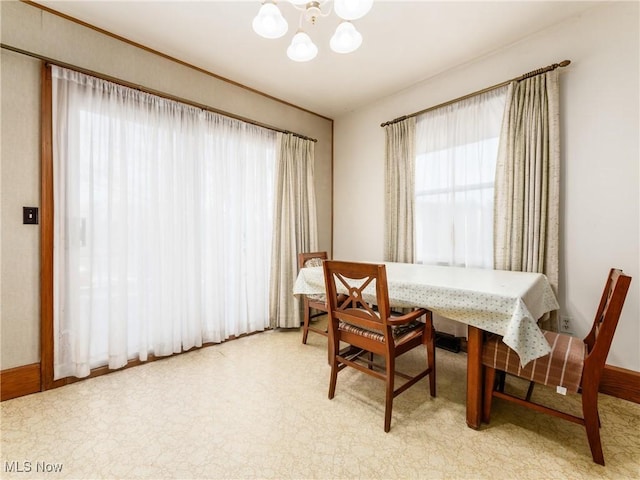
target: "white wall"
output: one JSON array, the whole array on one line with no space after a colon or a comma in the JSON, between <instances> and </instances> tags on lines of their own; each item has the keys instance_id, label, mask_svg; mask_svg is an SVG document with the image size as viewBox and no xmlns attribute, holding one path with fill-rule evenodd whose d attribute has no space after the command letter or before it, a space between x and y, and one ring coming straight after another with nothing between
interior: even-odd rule
<instances>
[{"instance_id":1,"label":"white wall","mask_svg":"<svg viewBox=\"0 0 640 480\"><path fill-rule=\"evenodd\" d=\"M267 97L177 63L22 2L0 1L1 39L4 44L109 76L277 128L292 131L318 139L315 148L315 183L318 207L319 248L331 251L331 215L332 121ZM22 206L40 206L40 60L4 49L0 52L1 88L0 238L0 371L39 362L40 302L39 279L39 226L22 225Z\"/></svg>"},{"instance_id":2,"label":"white wall","mask_svg":"<svg viewBox=\"0 0 640 480\"><path fill-rule=\"evenodd\" d=\"M561 190L561 271L559 300L562 314L572 317L573 333L583 337L592 322L608 269L617 266L634 277L608 360L609 364L640 371L640 260L639 256L640 202L640 129L639 66L640 50L639 5L636 1L597 6L583 14L478 60L430 79L336 120L334 147L334 258L379 262L383 257L384 179L384 133L381 123L467 94L549 64L569 59L572 65L561 70L562 171Z\"/></svg>"},{"instance_id":3,"label":"white wall","mask_svg":"<svg viewBox=\"0 0 640 480\"><path fill-rule=\"evenodd\" d=\"M0 315L2 356L16 360L7 364L11 367L33 363L39 358L39 308L40 304L39 289L39 261L40 229L38 225L22 225L22 206L40 206L40 183L38 163L40 151L39 120L40 98L39 84L40 80L40 62L15 53L2 50L0 54L1 78L1 122L0 153L1 157L0 192L0 257L1 261L0 278ZM4 319L12 321L5 324Z\"/></svg>"}]
</instances>

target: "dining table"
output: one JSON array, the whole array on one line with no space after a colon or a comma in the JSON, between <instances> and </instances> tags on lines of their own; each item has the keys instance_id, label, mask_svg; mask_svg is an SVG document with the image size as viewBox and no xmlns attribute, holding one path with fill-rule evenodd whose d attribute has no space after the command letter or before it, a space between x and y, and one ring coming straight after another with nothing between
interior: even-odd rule
<instances>
[{"instance_id":1,"label":"dining table","mask_svg":"<svg viewBox=\"0 0 640 480\"><path fill-rule=\"evenodd\" d=\"M468 426L475 429L479 428L481 423L483 389L482 350L484 331L503 336L503 341L517 353L522 366L549 353L551 349L538 325L538 321L546 314L559 308L555 294L546 276L540 273L449 266L385 262L379 262L384 264L386 269L390 306L398 308L425 308L444 317L467 324L467 365L466 420ZM315 295L326 293L323 268L318 266L300 269L293 288L294 295Z\"/></svg>"}]
</instances>

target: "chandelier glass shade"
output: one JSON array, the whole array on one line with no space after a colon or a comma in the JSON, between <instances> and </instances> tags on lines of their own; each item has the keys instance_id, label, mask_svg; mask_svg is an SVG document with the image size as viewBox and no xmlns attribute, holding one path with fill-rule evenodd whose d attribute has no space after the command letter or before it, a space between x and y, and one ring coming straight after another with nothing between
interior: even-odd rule
<instances>
[{"instance_id":1,"label":"chandelier glass shade","mask_svg":"<svg viewBox=\"0 0 640 480\"><path fill-rule=\"evenodd\" d=\"M342 19L329 43L332 50L338 53L350 53L358 49L362 43L362 36L351 21L361 18L368 13L372 6L374 0L333 0L333 11ZM300 13L299 27L287 50L288 57L294 61L303 62L311 60L317 56L318 49L304 29L308 24L314 26L319 17L325 17L331 15L331 5L325 10L325 6L330 3L329 0L288 0ZM288 24L277 5L275 0L264 0L262 5L252 24L254 31L260 36L270 39L280 38L288 32Z\"/></svg>"},{"instance_id":2,"label":"chandelier glass shade","mask_svg":"<svg viewBox=\"0 0 640 480\"><path fill-rule=\"evenodd\" d=\"M311 60L317 56L318 50L317 46L312 41L308 34L302 31L298 31L294 36L290 45L287 50L287 55L291 60L302 62Z\"/></svg>"},{"instance_id":3,"label":"chandelier glass shade","mask_svg":"<svg viewBox=\"0 0 640 480\"><path fill-rule=\"evenodd\" d=\"M361 18L368 13L372 6L373 0L368 1L360 0L336 0L334 6L335 13L341 18L345 20L355 20Z\"/></svg>"},{"instance_id":4,"label":"chandelier glass shade","mask_svg":"<svg viewBox=\"0 0 640 480\"><path fill-rule=\"evenodd\" d=\"M338 53L350 53L358 49L362 42L362 36L351 22L347 21L343 21L339 25L330 40L330 46L332 50Z\"/></svg>"},{"instance_id":5,"label":"chandelier glass shade","mask_svg":"<svg viewBox=\"0 0 640 480\"><path fill-rule=\"evenodd\" d=\"M253 20L252 26L254 31L265 38L272 39L279 38L286 34L288 29L288 25L277 6L273 3L264 3L261 7L257 16Z\"/></svg>"}]
</instances>

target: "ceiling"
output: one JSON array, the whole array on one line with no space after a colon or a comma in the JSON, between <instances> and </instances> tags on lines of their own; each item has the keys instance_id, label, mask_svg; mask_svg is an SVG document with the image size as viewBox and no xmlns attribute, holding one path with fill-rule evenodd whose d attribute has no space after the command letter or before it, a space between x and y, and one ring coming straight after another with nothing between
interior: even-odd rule
<instances>
[{"instance_id":1,"label":"ceiling","mask_svg":"<svg viewBox=\"0 0 640 480\"><path fill-rule=\"evenodd\" d=\"M601 2L563 1L465 1L376 1L368 14L354 23L363 36L363 44L355 53L341 55L331 51L327 43L340 20L333 13L306 29L319 49L318 56L310 62L298 63L287 59L286 50L298 24L300 14L288 1L277 2L289 24L289 32L281 39L267 40L254 33L250 25L261 4L260 0L214 1L138 1L38 0L37 3L228 79L329 118L333 118L496 50L596 6Z\"/></svg>"}]
</instances>

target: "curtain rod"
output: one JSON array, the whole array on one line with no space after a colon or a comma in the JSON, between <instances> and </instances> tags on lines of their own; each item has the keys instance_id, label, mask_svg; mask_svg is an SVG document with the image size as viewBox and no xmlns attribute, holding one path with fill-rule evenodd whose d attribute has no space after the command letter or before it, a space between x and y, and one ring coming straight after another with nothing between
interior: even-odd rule
<instances>
[{"instance_id":1,"label":"curtain rod","mask_svg":"<svg viewBox=\"0 0 640 480\"><path fill-rule=\"evenodd\" d=\"M186 104L207 111L221 115L253 125L273 131L285 134L289 134L316 143L317 139L286 130L280 129L237 115L202 104L145 87L113 77L60 61L32 52L8 45L0 42L0 48L37 59L53 65L73 70L133 89L161 97L170 100Z\"/></svg>"},{"instance_id":2,"label":"curtain rod","mask_svg":"<svg viewBox=\"0 0 640 480\"><path fill-rule=\"evenodd\" d=\"M509 84L513 82L518 82L528 78L542 74L560 67L566 67L571 63L570 59L559 62L524 74L520 76L483 89L460 97L419 111L414 113L402 116L390 121L381 124L380 126L384 127L404 120L451 104L491 91Z\"/></svg>"}]
</instances>

